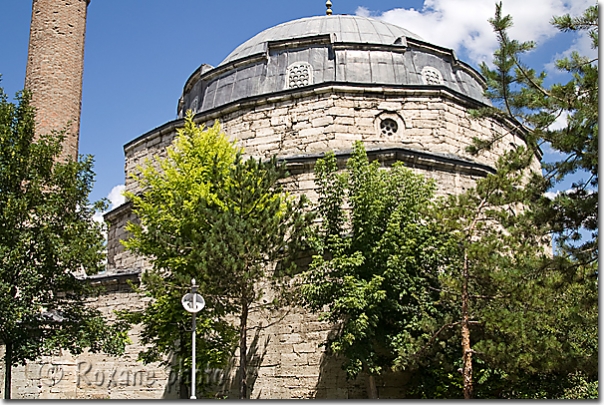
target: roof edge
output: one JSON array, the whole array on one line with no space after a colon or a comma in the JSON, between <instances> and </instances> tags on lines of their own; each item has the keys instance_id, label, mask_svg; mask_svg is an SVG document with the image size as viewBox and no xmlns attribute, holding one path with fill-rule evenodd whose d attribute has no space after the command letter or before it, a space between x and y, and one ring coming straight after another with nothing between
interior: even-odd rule
<instances>
[{"instance_id":1,"label":"roof edge","mask_svg":"<svg viewBox=\"0 0 604 405\"><path fill-rule=\"evenodd\" d=\"M249 107L317 94L332 92L392 94L397 93L411 95L439 95L455 101L470 108L481 108L487 105L471 97L444 86L428 85L384 85L364 83L340 82L322 82L300 88L288 89L273 93L257 95L235 101L195 114L195 122L205 122L216 119L220 116L244 107ZM123 148L125 153L150 137L174 132L184 124L184 117L168 122L139 136L125 144ZM524 133L516 133L524 139Z\"/></svg>"}]
</instances>

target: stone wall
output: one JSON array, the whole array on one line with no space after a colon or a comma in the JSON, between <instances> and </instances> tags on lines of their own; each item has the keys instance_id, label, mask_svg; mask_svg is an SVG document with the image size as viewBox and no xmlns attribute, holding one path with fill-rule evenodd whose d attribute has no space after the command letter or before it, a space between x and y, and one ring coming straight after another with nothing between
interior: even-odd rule
<instances>
[{"instance_id":1,"label":"stone wall","mask_svg":"<svg viewBox=\"0 0 604 405\"><path fill-rule=\"evenodd\" d=\"M261 399L286 398L366 398L367 394L365 375L354 381L348 381L339 361L325 355L322 345L330 331L329 325L299 308L288 308L278 312L251 312L248 355L248 375L249 397ZM146 365L138 361L140 327L136 326L128 333L132 343L128 345L124 355L116 357L86 352L78 356L62 351L26 365L13 368L12 398L27 399L168 399L189 398L189 385L180 386L180 381L174 373L158 364ZM124 274L101 281L108 291L90 304L98 308L110 319L114 319L114 310L142 308L148 300L132 292L126 280L137 281L137 274ZM239 355L237 351L231 363L225 370L210 370L201 365L198 370L220 395L232 398L238 398L237 373ZM397 373L376 379L380 398L400 398L404 396L405 374ZM4 378L4 369L0 366L0 378Z\"/></svg>"},{"instance_id":2,"label":"stone wall","mask_svg":"<svg viewBox=\"0 0 604 405\"><path fill-rule=\"evenodd\" d=\"M36 124L36 135L50 134L54 130L67 129L62 156L77 159L78 151L78 140L81 104L84 52L87 6L90 0L33 0L28 56L25 83L25 88L32 92L31 105L37 109L35 120Z\"/></svg>"},{"instance_id":3,"label":"stone wall","mask_svg":"<svg viewBox=\"0 0 604 405\"><path fill-rule=\"evenodd\" d=\"M524 143L523 139L510 133L505 124L489 119L475 120L470 118L468 109L476 106L471 101L442 90L416 90L327 86L323 88L228 106L221 110L197 115L196 121L210 126L217 118L230 138L238 140L248 154L262 158L275 154L287 162L291 175L285 185L291 192L307 194L311 201L316 201L313 170L316 159L329 150L335 151L343 167L355 140L364 141L370 159L378 159L385 168L398 160L437 182L439 195L463 192L493 169L497 157L505 150ZM322 344L331 331L330 326L300 308L288 308L279 313L250 313L249 384L251 398L367 398L366 376L348 382L338 359L326 356ZM133 342L124 356L114 359L100 355L58 356L15 370L15 393L17 397L64 398L157 398L187 396L186 387L178 387L169 372L156 367L148 367L136 362L139 329L134 328L130 335ZM128 238L123 226L130 220L135 220L128 203L105 215L109 223L108 244L108 280L115 276L118 281L134 270L139 271L148 267L148 262L124 250L118 240ZM125 146L127 175L153 155L165 156L165 149L171 142L181 121L175 121L139 137ZM122 281L118 283L95 303L109 314L113 309L141 308L145 301L126 288ZM227 370L201 370L223 396L237 397L236 377L238 358L237 352ZM376 380L380 398L404 398L405 374L395 373ZM475 157L464 152L474 137L486 138L501 134L502 139L491 151ZM40 366L47 364L60 364L66 372L60 383L52 386L40 382ZM90 378L98 370L100 376L118 374L102 384ZM126 190L140 192L137 183L127 176ZM125 376L147 377L142 387ZM383 130L381 123L389 119L390 131Z\"/></svg>"},{"instance_id":4,"label":"stone wall","mask_svg":"<svg viewBox=\"0 0 604 405\"><path fill-rule=\"evenodd\" d=\"M60 351L51 356L46 356L36 362L30 362L25 366L13 367L12 397L24 399L128 399L179 398L179 389L175 376L170 375L170 371L156 364L145 365L138 361L140 327L135 326L128 334L133 343L126 347L126 352L121 356L115 357L102 354L85 352L76 356L64 351ZM138 282L138 273L113 277L98 276L94 283L102 283L106 290L104 294L90 300L91 306L98 308L109 320L115 319L114 310L135 309L142 308L148 300L132 291L126 280ZM0 377L4 382L4 363L0 367ZM2 398L5 384L0 384ZM4 345L0 349L0 354L4 353Z\"/></svg>"},{"instance_id":5,"label":"stone wall","mask_svg":"<svg viewBox=\"0 0 604 405\"><path fill-rule=\"evenodd\" d=\"M128 222L137 222L137 218L131 210L131 204L128 203L121 206L106 215L104 220L108 223L107 238L107 268L110 273L118 273L126 271L139 270L149 267L149 261L142 257L133 255L126 250L120 241L127 239L128 235L125 227Z\"/></svg>"},{"instance_id":6,"label":"stone wall","mask_svg":"<svg viewBox=\"0 0 604 405\"><path fill-rule=\"evenodd\" d=\"M511 131L509 124L491 119L472 119L468 110L481 106L471 100L441 89L427 90L387 89L381 87L325 86L313 90L237 103L216 111L196 115L194 120L209 127L218 119L223 130L243 147L246 154L258 157L275 155L299 164L289 169L297 173L292 179L290 191L308 196L313 201L317 200L314 188L313 162L325 152L330 150L343 155L350 151L354 141L361 140L368 151L393 150L404 150L408 152L402 158L405 164L437 182L437 195L462 192L473 186L475 179L493 170L497 158L511 148L525 144L524 139ZM135 172L137 167L153 156L166 157L166 148L171 144L181 121L175 121L139 137L125 146L125 170L127 174ZM127 236L123 230L125 223L133 218L127 209L118 209L106 217L110 225L108 249L110 271L145 267L141 259L130 256L117 241ZM488 139L498 135L500 140L492 149L474 157L465 151L475 138ZM140 191L137 181L126 175L126 190L135 193ZM398 131L385 134L380 125L387 120L396 124ZM535 159L533 170L539 170L539 162Z\"/></svg>"},{"instance_id":7,"label":"stone wall","mask_svg":"<svg viewBox=\"0 0 604 405\"><path fill-rule=\"evenodd\" d=\"M304 92L232 105L217 112L200 114L195 117L197 122L210 126L218 119L225 133L239 141L247 154L259 157L267 157L275 154L281 157L286 157L322 153L329 150L338 151L350 150L354 141L362 140L368 150L377 147L400 147L458 158L493 167L497 157L514 145L524 145L524 139L510 132L506 124L490 119L472 119L468 110L479 105L442 90L420 90L392 89L387 92L381 87L360 89L343 86L326 86L310 92ZM130 173L147 158L154 155L165 156L165 149L171 142L176 132L170 127L148 133L125 146L125 173ZM474 137L485 139L494 135L502 135L501 141L491 150L476 156L469 155L464 149L471 144ZM385 118L397 122L398 131L391 135L383 135L380 125ZM137 186L132 178L126 178L127 191L137 192Z\"/></svg>"},{"instance_id":8,"label":"stone wall","mask_svg":"<svg viewBox=\"0 0 604 405\"><path fill-rule=\"evenodd\" d=\"M249 397L257 399L305 399L309 398L324 399L368 398L366 375L359 376L356 380L348 381L341 367L341 360L325 355L325 348L321 345L332 330L327 323L318 321L316 316L298 308L289 308L275 313L256 313L250 322L251 330L248 336L248 377ZM377 379L376 383L381 398L404 398L404 383L407 375L401 373L393 373ZM214 386L221 394L233 398L238 398L237 369L239 362L239 353L237 350L230 366L220 374L219 383ZM265 326L260 329L253 329L257 326Z\"/></svg>"}]
</instances>

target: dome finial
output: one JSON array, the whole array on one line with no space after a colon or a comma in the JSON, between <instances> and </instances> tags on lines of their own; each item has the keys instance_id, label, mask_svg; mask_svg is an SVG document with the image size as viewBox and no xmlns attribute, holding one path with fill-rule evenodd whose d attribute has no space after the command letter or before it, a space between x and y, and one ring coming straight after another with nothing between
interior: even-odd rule
<instances>
[{"instance_id":1,"label":"dome finial","mask_svg":"<svg viewBox=\"0 0 604 405\"><path fill-rule=\"evenodd\" d=\"M332 9L331 11L332 2L329 0L327 0L326 3L327 10L326 11L326 15L332 15Z\"/></svg>"}]
</instances>

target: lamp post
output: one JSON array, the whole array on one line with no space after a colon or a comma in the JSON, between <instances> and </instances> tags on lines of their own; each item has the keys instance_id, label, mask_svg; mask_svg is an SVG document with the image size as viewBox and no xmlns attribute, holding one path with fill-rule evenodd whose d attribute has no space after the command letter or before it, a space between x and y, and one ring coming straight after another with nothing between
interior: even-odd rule
<instances>
[{"instance_id":1,"label":"lamp post","mask_svg":"<svg viewBox=\"0 0 604 405\"><path fill-rule=\"evenodd\" d=\"M183 306L186 311L192 313L192 358L191 381L191 395L190 399L196 399L195 391L196 377L196 313L202 310L205 306L205 301L201 295L197 293L197 286L194 278L191 281L191 292L184 295L181 300Z\"/></svg>"}]
</instances>

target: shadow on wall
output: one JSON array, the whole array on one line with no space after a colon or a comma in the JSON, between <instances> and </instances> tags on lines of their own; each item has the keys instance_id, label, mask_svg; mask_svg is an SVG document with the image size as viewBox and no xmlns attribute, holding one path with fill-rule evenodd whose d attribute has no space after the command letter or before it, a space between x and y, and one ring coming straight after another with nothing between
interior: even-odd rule
<instances>
[{"instance_id":1,"label":"shadow on wall","mask_svg":"<svg viewBox=\"0 0 604 405\"><path fill-rule=\"evenodd\" d=\"M200 374L196 388L196 395L198 399L206 398L231 399L239 398L239 382L240 374L238 358L234 355L225 369L200 369L196 372ZM262 328L256 328L255 332L247 351L247 365L248 363L247 376L248 393L253 393L255 397L260 398L261 392L255 393L254 388L255 383L258 376L258 370L266 354L267 348L270 342L270 336L265 336L261 344L261 332ZM190 398L190 370L183 370L183 376L178 379L178 383L171 385L179 388L170 390L170 384L168 384L163 399L174 398L187 399ZM263 348L261 352L259 348Z\"/></svg>"},{"instance_id":2,"label":"shadow on wall","mask_svg":"<svg viewBox=\"0 0 604 405\"><path fill-rule=\"evenodd\" d=\"M346 373L341 369L342 361L333 356L328 355L324 355L321 362L319 378L315 390L316 390L315 399L369 399L369 379L367 374L361 373L355 380L346 380ZM378 399L400 399L405 398L405 386L409 379L408 374L399 372L390 372L375 378Z\"/></svg>"},{"instance_id":3,"label":"shadow on wall","mask_svg":"<svg viewBox=\"0 0 604 405\"><path fill-rule=\"evenodd\" d=\"M184 375L180 375L176 372L174 367L178 361L177 357L173 354L171 354L167 362L173 366L166 366L166 372L168 375L168 379L164 389L164 392L161 399L186 399L190 397L189 389L190 385L190 373L185 372Z\"/></svg>"},{"instance_id":4,"label":"shadow on wall","mask_svg":"<svg viewBox=\"0 0 604 405\"><path fill-rule=\"evenodd\" d=\"M346 377L346 372L342 369L343 359L326 351L321 358L319 377L315 389L315 399L369 399L369 376L365 373L361 373L355 380L348 380ZM409 374L401 372L389 372L375 378L375 383L377 391L377 398L382 399L400 399L405 398L405 386L409 379ZM330 333L334 333L333 329Z\"/></svg>"},{"instance_id":5,"label":"shadow on wall","mask_svg":"<svg viewBox=\"0 0 604 405\"><path fill-rule=\"evenodd\" d=\"M254 386L258 377L258 372L259 368L262 363L267 352L267 348L271 340L270 335L264 336L260 344L261 331L265 328L261 327L256 327L254 335L247 350L247 386L248 398L252 392L257 399L261 397L261 392L255 393ZM239 391L240 371L238 359L233 357L230 362L228 367L224 371L225 377L219 386L215 387L219 397L225 396L231 399L239 398Z\"/></svg>"}]
</instances>

